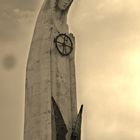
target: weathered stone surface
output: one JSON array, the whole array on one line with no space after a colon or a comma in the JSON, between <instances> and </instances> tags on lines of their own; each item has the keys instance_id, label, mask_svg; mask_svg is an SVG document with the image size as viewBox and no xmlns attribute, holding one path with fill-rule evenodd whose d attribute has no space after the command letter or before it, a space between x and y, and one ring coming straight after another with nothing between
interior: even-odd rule
<instances>
[{"instance_id":1,"label":"weathered stone surface","mask_svg":"<svg viewBox=\"0 0 140 140\"><path fill-rule=\"evenodd\" d=\"M77 113L76 92L75 71L74 54L74 49L69 56L63 57L57 50L54 43L54 39L59 33L65 33L70 36L74 44L74 36L71 34L69 34L68 27L66 21L67 13L69 8L69 4L66 9L61 2L66 2L63 0L59 0L60 2L55 2L55 0L45 0L38 16L32 41L28 59L26 73L26 78L25 113L25 121L24 136L24 140L55 140L55 126L53 121L52 114L51 97L53 96L59 107L64 119L68 129L68 134L66 139L70 140L70 134L72 130L72 126L76 118Z\"/></svg>"}]
</instances>

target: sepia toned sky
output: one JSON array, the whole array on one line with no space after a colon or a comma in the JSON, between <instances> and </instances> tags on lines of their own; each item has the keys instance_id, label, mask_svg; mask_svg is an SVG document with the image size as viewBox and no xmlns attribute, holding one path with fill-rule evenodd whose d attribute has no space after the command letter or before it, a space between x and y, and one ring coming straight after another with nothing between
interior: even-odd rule
<instances>
[{"instance_id":1,"label":"sepia toned sky","mask_svg":"<svg viewBox=\"0 0 140 140\"><path fill-rule=\"evenodd\" d=\"M84 109L82 135L82 140L140 140L140 7L140 0L79 0L75 0L69 14L69 24L71 32L73 32L76 38L76 69L77 83L78 107L82 104L84 104ZM32 36L37 15L38 12L43 0L39 1L40 0L0 0L0 140L23 140L24 94L25 74L26 62Z\"/></svg>"}]
</instances>

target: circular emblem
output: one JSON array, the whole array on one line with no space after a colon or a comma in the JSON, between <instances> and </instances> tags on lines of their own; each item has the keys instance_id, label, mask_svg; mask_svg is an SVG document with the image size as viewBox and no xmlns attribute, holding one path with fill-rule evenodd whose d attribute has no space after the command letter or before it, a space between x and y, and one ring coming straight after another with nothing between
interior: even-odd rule
<instances>
[{"instance_id":1,"label":"circular emblem","mask_svg":"<svg viewBox=\"0 0 140 140\"><path fill-rule=\"evenodd\" d=\"M62 56L66 56L70 54L72 52L73 48L73 44L69 36L65 34L60 34L54 39L55 45L58 51Z\"/></svg>"}]
</instances>

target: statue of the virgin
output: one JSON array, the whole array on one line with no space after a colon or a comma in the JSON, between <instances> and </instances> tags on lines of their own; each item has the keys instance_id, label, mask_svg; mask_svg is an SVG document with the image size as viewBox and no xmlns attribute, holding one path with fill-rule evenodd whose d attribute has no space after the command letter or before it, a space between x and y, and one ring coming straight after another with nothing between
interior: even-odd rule
<instances>
[{"instance_id":1,"label":"statue of the virgin","mask_svg":"<svg viewBox=\"0 0 140 140\"><path fill-rule=\"evenodd\" d=\"M67 14L70 6L73 0L45 0L42 6L36 22L35 28L28 58L26 73L26 78L25 101L25 121L24 136L24 140L56 140L57 134L55 126L55 123L59 124L59 119L56 123L53 117L53 111L51 99L53 96L61 112L67 127L68 131L66 138L66 140L70 140L70 137L74 123L77 114L76 91L75 75L74 54L74 49L75 51L74 44L75 44L73 35L69 33L67 22ZM57 44L55 40L58 36L62 37L62 42L60 41L58 46L63 47L66 45L65 43L70 40L72 49L70 51L67 55L61 55L65 52L60 53L59 48L56 48Z\"/></svg>"}]
</instances>

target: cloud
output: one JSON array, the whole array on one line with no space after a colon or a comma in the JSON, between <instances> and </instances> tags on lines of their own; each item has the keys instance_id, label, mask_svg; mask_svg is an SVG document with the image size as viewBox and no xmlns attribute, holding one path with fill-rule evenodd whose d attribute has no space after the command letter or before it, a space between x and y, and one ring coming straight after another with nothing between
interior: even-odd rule
<instances>
[{"instance_id":1,"label":"cloud","mask_svg":"<svg viewBox=\"0 0 140 140\"><path fill-rule=\"evenodd\" d=\"M28 10L24 11L19 9L14 9L13 11L16 17L16 20L21 24L23 24L33 22L34 17L35 19L35 14L37 14L33 11Z\"/></svg>"},{"instance_id":2,"label":"cloud","mask_svg":"<svg viewBox=\"0 0 140 140\"><path fill-rule=\"evenodd\" d=\"M23 24L30 26L28 27L30 28L34 21L35 15L38 11L42 2L43 1L31 0L26 1L28 0L23 1L15 0L10 1L8 0L0 0L1 5L0 6L0 42L1 42L0 44L12 41L16 39L19 40L21 37L22 32L24 32Z\"/></svg>"},{"instance_id":3,"label":"cloud","mask_svg":"<svg viewBox=\"0 0 140 140\"><path fill-rule=\"evenodd\" d=\"M1 11L0 18L0 41L4 41L13 39L16 35L15 32L19 27L19 26L15 19L11 13L7 11L3 11L2 13Z\"/></svg>"},{"instance_id":4,"label":"cloud","mask_svg":"<svg viewBox=\"0 0 140 140\"><path fill-rule=\"evenodd\" d=\"M13 1L5 0L0 0L1 6L0 4L0 8L7 9L12 9L16 8L24 10L34 10L38 8L40 6L39 3L43 1L33 0L23 0L25 1L17 0L11 0Z\"/></svg>"},{"instance_id":5,"label":"cloud","mask_svg":"<svg viewBox=\"0 0 140 140\"><path fill-rule=\"evenodd\" d=\"M82 27L90 27L95 24L97 23L97 27L99 23L103 22L104 25L105 23L105 21L109 21L113 22L117 24L117 20L119 22L123 20L124 21L131 19L133 23L134 17L137 21L140 14L139 3L140 5L140 0L133 0L135 1L129 0L98 0L94 1L88 0L87 1L88 4L85 4L85 1L81 1L77 7L77 8L73 15L74 15L72 18L72 22L74 22L74 26L78 26L74 28L76 29L80 24L80 30L86 29ZM80 14L80 15L77 14L81 13Z\"/></svg>"},{"instance_id":6,"label":"cloud","mask_svg":"<svg viewBox=\"0 0 140 140\"><path fill-rule=\"evenodd\" d=\"M29 28L31 26L34 21L35 17L35 12L33 11L16 9L15 9L8 11L9 10L5 10L0 13L0 41L2 42L6 42L21 38L21 31L24 31L23 27L22 29L23 24L25 26L26 24Z\"/></svg>"},{"instance_id":7,"label":"cloud","mask_svg":"<svg viewBox=\"0 0 140 140\"><path fill-rule=\"evenodd\" d=\"M139 21L140 11L139 6L140 0L127 0L129 1L121 0L101 0L95 1L88 0L85 5L84 1L80 4L80 8L72 18L71 25L73 29L76 33L77 45L77 71L78 95L80 103L83 103L85 107L84 114L84 129L83 131L84 135L83 139L94 140L92 139L101 140L109 140L113 139L118 140L130 140L132 139L139 140L140 138L139 132L140 126L138 125L140 121L140 107L139 100L140 96L139 93L140 89L138 84L140 78L138 73L139 69L138 63L140 51L139 50L135 51L136 48L139 48L140 40L139 31L140 19ZM137 66L134 66L135 62Z\"/></svg>"}]
</instances>

